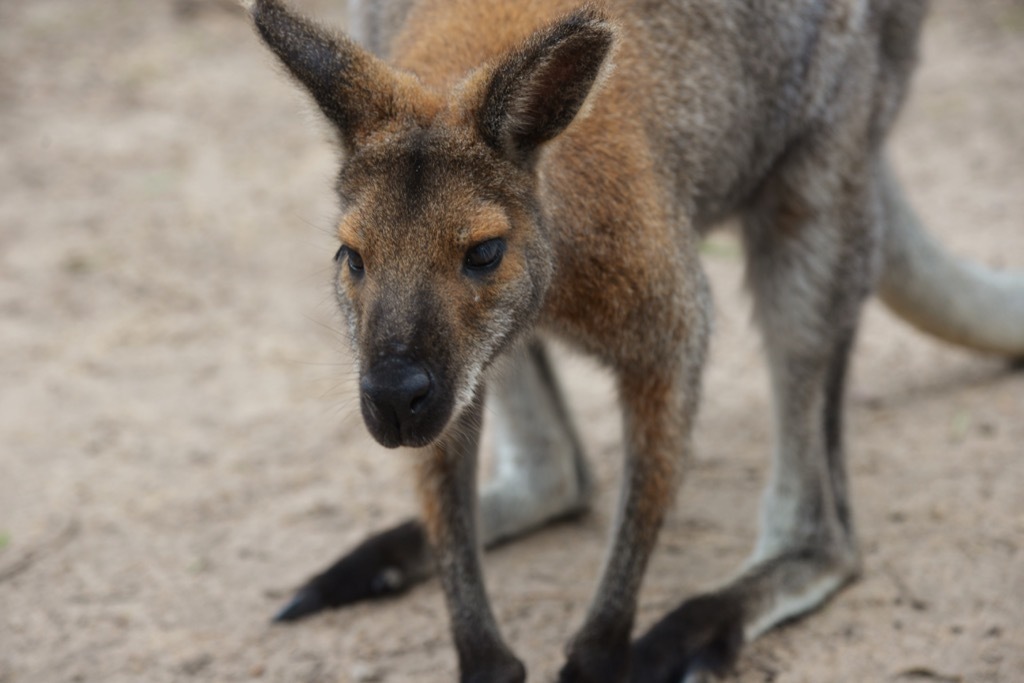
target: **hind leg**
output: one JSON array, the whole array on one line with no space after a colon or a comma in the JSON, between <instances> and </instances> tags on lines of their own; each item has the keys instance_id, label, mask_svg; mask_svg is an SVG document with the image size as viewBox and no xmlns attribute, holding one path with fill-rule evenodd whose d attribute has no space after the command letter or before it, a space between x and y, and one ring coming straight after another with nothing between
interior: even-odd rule
<instances>
[{"instance_id":1,"label":"hind leg","mask_svg":"<svg viewBox=\"0 0 1024 683\"><path fill-rule=\"evenodd\" d=\"M590 482L583 453L543 345L536 340L516 353L495 383L488 400L488 413L494 420L494 477L483 486L480 496L480 536L484 546L492 546L540 527L553 520L586 510L590 497ZM409 520L393 528L371 536L307 582L274 619L278 621L292 621L328 608L394 595L428 577L434 570L423 525L417 520Z\"/></svg>"},{"instance_id":2,"label":"hind leg","mask_svg":"<svg viewBox=\"0 0 1024 683\"><path fill-rule=\"evenodd\" d=\"M482 540L485 546L492 546L540 527L553 520L587 510L591 495L591 481L581 445L560 390L546 350L539 341L535 341L505 369L491 398L491 416L494 428L492 446L495 467L492 478L482 487L480 507Z\"/></svg>"},{"instance_id":3,"label":"hind leg","mask_svg":"<svg viewBox=\"0 0 1024 683\"><path fill-rule=\"evenodd\" d=\"M730 668L742 645L782 621L813 609L858 574L859 558L849 506L841 436L842 387L861 306L874 278L877 258L876 201L865 166L845 166L839 174L821 166L813 153L793 157L765 187L745 219L744 239L749 259L748 275L770 367L775 408L776 442L772 475L763 498L760 535L752 556L738 577L714 592L686 601L633 644L633 681L647 683L705 680Z\"/></svg>"}]
</instances>

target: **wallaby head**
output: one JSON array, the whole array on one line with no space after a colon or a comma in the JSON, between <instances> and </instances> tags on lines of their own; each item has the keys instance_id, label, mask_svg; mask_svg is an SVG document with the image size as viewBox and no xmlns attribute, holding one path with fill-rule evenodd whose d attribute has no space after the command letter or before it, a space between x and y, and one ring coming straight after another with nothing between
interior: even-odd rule
<instances>
[{"instance_id":1,"label":"wallaby head","mask_svg":"<svg viewBox=\"0 0 1024 683\"><path fill-rule=\"evenodd\" d=\"M606 67L615 32L595 9L584 8L541 30L510 52L465 74L452 75L454 86L444 91L424 85L415 75L392 68L344 36L332 34L296 15L277 0L253 2L251 9L259 34L316 102L336 129L345 155L337 186L342 206L335 287L359 366L362 414L372 435L384 446L423 446L440 437L455 415L475 399L484 370L528 329L539 314L556 265L539 201L537 170L541 147L561 133L577 116Z\"/></svg>"}]
</instances>

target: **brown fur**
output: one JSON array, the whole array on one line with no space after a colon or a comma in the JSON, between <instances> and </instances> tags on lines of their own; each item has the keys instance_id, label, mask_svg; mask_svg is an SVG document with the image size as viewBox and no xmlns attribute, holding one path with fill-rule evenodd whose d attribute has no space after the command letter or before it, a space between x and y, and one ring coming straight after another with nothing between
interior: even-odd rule
<instances>
[{"instance_id":1,"label":"brown fur","mask_svg":"<svg viewBox=\"0 0 1024 683\"><path fill-rule=\"evenodd\" d=\"M882 234L892 230L899 191L885 173L881 146L906 91L925 0L634 0L611 0L579 7L575 0L400 0L365 12L360 24L372 47L390 57L390 66L352 42L293 15L277 0L256 0L252 11L260 33L339 131L345 159L339 179L341 256L336 286L360 369L364 417L381 444L423 447L418 479L426 533L434 544L464 681L523 681L526 673L502 641L486 599L476 551L474 472L485 384L505 356L534 378L520 384L546 406L562 405L541 354L529 358L515 349L542 330L600 357L616 374L625 423L626 463L621 506L609 559L590 610L570 647L561 682L690 681L728 667L743 640L816 605L858 573L859 561L846 495L839 419L843 378L859 312L882 264ZM710 324L710 300L696 249L700 235L729 214L741 217L751 285L773 375L779 442L758 545L746 571L720 591L685 602L629 649L637 591L688 453ZM504 401L521 430L544 418L572 449L575 440L563 409L549 419L531 412L530 397Z\"/></svg>"}]
</instances>

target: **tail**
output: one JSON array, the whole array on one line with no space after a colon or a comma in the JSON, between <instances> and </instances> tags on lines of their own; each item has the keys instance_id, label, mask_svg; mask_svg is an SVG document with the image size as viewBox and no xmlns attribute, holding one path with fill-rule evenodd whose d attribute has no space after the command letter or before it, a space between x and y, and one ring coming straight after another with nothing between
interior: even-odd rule
<instances>
[{"instance_id":1,"label":"tail","mask_svg":"<svg viewBox=\"0 0 1024 683\"><path fill-rule=\"evenodd\" d=\"M981 351L1024 359L1024 273L992 271L954 258L926 233L887 163L881 163L880 177L885 218L884 264L878 292L886 305L902 318L919 329L946 341Z\"/></svg>"}]
</instances>

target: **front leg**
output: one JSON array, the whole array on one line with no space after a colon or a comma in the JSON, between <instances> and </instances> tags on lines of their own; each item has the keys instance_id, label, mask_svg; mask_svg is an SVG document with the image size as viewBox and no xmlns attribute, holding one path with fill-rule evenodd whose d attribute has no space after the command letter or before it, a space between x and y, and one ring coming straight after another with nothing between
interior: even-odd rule
<instances>
[{"instance_id":1,"label":"front leg","mask_svg":"<svg viewBox=\"0 0 1024 683\"><path fill-rule=\"evenodd\" d=\"M483 398L479 397L457 419L442 439L418 453L417 480L427 537L433 546L437 569L445 594L451 622L451 630L458 655L461 683L522 683L525 679L525 669L504 643L488 603L481 569L477 527L476 473Z\"/></svg>"},{"instance_id":2,"label":"front leg","mask_svg":"<svg viewBox=\"0 0 1024 683\"><path fill-rule=\"evenodd\" d=\"M478 533L485 549L536 530L553 520L583 512L590 503L590 477L577 433L572 423L554 371L542 342L536 340L515 352L489 390L487 411L494 422L492 449L495 461L494 477L483 485L479 498L480 522ZM417 518L370 536L323 571L308 580L274 618L279 622L295 621L325 609L396 595L433 574L434 562L423 525Z\"/></svg>"},{"instance_id":3,"label":"front leg","mask_svg":"<svg viewBox=\"0 0 1024 683\"><path fill-rule=\"evenodd\" d=\"M687 330L687 341L673 355L621 371L618 383L625 424L626 465L612 548L594 599L584 624L568 648L568 660L560 674L560 683L618 683L626 681L630 665L630 639L641 582L663 520L674 497L681 462L690 448L690 434L698 403L700 375L706 341L705 310Z\"/></svg>"}]
</instances>

